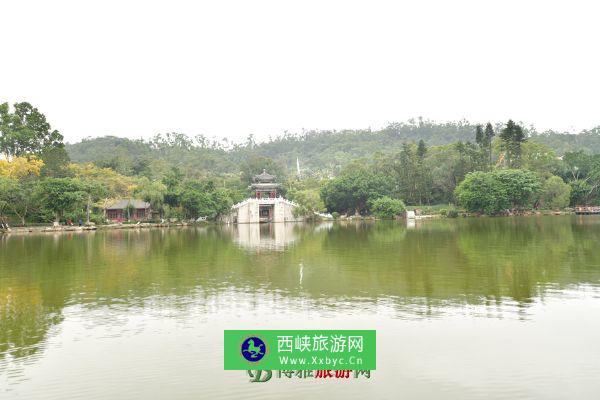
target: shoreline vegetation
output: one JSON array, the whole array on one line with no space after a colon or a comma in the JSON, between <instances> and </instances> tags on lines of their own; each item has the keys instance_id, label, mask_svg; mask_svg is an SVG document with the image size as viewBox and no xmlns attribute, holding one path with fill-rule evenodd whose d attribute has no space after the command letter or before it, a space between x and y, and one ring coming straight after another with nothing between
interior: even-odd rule
<instances>
[{"instance_id":1,"label":"shoreline vegetation","mask_svg":"<svg viewBox=\"0 0 600 400\"><path fill-rule=\"evenodd\" d=\"M0 234L22 234L65 233L84 232L110 230L126 230L139 229L197 227L218 226L227 225L227 224L211 221L198 222L192 221L188 222L182 221L180 222L167 222L163 223L155 222L127 223L112 223L100 225L68 226L70 225L17 226L6 229L0 227ZM446 218L470 218L493 217L527 217L544 216L573 215L576 213L572 210L536 210L532 211L523 211L498 215L475 214L464 212L460 213L456 216L449 216L445 213L436 212L424 214L416 215L414 220L424 220ZM372 216L351 216L334 219L325 219L317 221L307 221L281 222L284 223L295 223L334 222L338 223L368 221L378 221L389 220L389 218L379 218ZM406 221L406 217L398 216L394 220Z\"/></svg>"},{"instance_id":2,"label":"shoreline vegetation","mask_svg":"<svg viewBox=\"0 0 600 400\"><path fill-rule=\"evenodd\" d=\"M260 143L251 136L243 143L211 140L203 136L190 137L180 133L169 133L146 140L133 140L108 136L67 144L39 110L29 103L2 104L0 110L0 228L8 226L15 230L65 231L130 228L129 224L112 224L107 211L110 204L129 204L118 214L126 220L139 218L138 212L144 212L137 228L184 225L186 221L218 222L238 203L250 195L249 185L253 176L264 170L277 177L283 196L297 204L293 217L311 222L329 214L334 219L397 219L410 209L421 218L438 217L523 215L569 213L577 206L600 206L600 127L570 135L554 132L541 133L511 120L504 123L472 124L466 121L439 123L421 119L391 124L382 130L316 131L288 134ZM147 209L138 210L130 204L147 204Z\"/></svg>"},{"instance_id":3,"label":"shoreline vegetation","mask_svg":"<svg viewBox=\"0 0 600 400\"><path fill-rule=\"evenodd\" d=\"M57 233L82 232L104 230L140 229L157 228L166 228L190 226L205 226L209 223L190 223L186 222L164 223L159 223L143 222L145 223L133 224L134 223L116 224L93 225L77 226L61 225L55 226L51 225L43 226L21 226L11 227L8 229L1 229L0 233L20 234L33 233Z\"/></svg>"}]
</instances>

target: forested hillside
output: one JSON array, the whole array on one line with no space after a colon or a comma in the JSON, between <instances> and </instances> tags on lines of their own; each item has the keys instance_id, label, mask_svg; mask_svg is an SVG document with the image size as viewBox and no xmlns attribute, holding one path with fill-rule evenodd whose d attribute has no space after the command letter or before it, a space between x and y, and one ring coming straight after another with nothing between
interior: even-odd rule
<instances>
[{"instance_id":1,"label":"forested hillside","mask_svg":"<svg viewBox=\"0 0 600 400\"><path fill-rule=\"evenodd\" d=\"M429 146L443 145L459 142L472 142L475 125L465 121L441 124L422 120L411 120L404 123L394 123L381 130L310 131L299 134L286 134L258 144L250 137L241 144L210 141L201 136L193 138L180 134L159 135L150 140L133 140L109 136L84 140L78 143L65 145L72 162L91 162L113 168L124 174L138 174L145 168L161 169L167 165L176 165L187 171L219 173L239 172L241 164L254 157L269 157L285 170L295 170L297 157L302 169L310 174L336 175L342 167L359 158L370 157L378 153L397 153L401 148L403 143L423 141ZM539 133L531 129L525 129L530 141L546 145L561 156L566 152L582 150L595 154L600 153L600 126L591 130L584 131L577 135L552 132ZM500 129L501 123L494 128Z\"/></svg>"},{"instance_id":2,"label":"forested hillside","mask_svg":"<svg viewBox=\"0 0 600 400\"><path fill-rule=\"evenodd\" d=\"M416 142L422 139L429 145L438 145L471 140L475 126L465 121L441 124L421 120L417 121L412 120L405 123L393 123L381 131L361 130L329 131L310 131L295 135L286 134L258 144L250 137L240 144L234 144L224 141L219 142L211 141L202 136L191 138L182 134L172 133L157 136L150 140L132 140L110 136L84 140L78 143L65 145L72 162L92 162L116 169L123 173L138 173L143 164L164 162L177 165L185 169L208 170L215 173L238 172L240 163L252 157L269 157L285 169L295 169L298 157L302 168L314 172L335 174L341 167L358 158L370 156L378 152L388 153L398 151L404 142Z\"/></svg>"},{"instance_id":3,"label":"forested hillside","mask_svg":"<svg viewBox=\"0 0 600 400\"><path fill-rule=\"evenodd\" d=\"M594 154L600 154L600 126L599 126L589 130L584 130L577 134L571 134L554 132L552 131L541 133L532 132L530 135L530 140L545 145L554 150L557 154L562 155L568 152L585 151Z\"/></svg>"}]
</instances>

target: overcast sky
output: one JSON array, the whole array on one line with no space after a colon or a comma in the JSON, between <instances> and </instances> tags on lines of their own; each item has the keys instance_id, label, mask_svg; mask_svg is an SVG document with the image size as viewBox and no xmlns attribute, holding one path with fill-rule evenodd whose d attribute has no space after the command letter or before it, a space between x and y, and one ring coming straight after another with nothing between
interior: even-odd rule
<instances>
[{"instance_id":1,"label":"overcast sky","mask_svg":"<svg viewBox=\"0 0 600 400\"><path fill-rule=\"evenodd\" d=\"M593 1L423 1L235 1L34 1L1 2L0 102L29 101L45 113L50 123L70 142L89 136L115 135L136 138L172 131L241 140L252 133L259 138L306 129L380 128L390 122L421 116L436 120L502 121L511 118L533 124L540 130L552 128L573 131L600 125L600 35L598 25L599 6Z\"/></svg>"}]
</instances>

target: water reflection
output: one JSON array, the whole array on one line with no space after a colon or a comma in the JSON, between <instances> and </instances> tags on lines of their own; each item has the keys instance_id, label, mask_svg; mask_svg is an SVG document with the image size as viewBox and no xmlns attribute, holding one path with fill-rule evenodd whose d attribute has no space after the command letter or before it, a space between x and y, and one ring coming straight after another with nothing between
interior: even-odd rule
<instances>
[{"instance_id":1,"label":"water reflection","mask_svg":"<svg viewBox=\"0 0 600 400\"><path fill-rule=\"evenodd\" d=\"M249 250L262 251L260 250L273 251L281 251L290 246L298 239L294 231L299 229L299 225L292 223L270 223L268 224L241 224L228 227L235 239L233 240L241 247Z\"/></svg>"},{"instance_id":2,"label":"water reflection","mask_svg":"<svg viewBox=\"0 0 600 400\"><path fill-rule=\"evenodd\" d=\"M402 222L358 222L309 225L291 224L241 225L234 227L220 227L92 232L57 235L5 236L0 242L0 361L30 357L40 350L50 329L63 321L65 307L78 307L95 316L94 310L118 309L124 312L135 310L194 309L198 315L256 309L267 305L281 310L308 309L326 313L364 312L396 318L433 318L445 313L469 311L471 305L480 306L476 313L485 317L500 318L508 312L526 317L526 310L533 303L560 297L566 289L574 290L596 288L600 281L600 253L597 246L600 239L600 219L568 217L496 218L420 221L416 229L407 228ZM93 323L102 323L98 316Z\"/></svg>"}]
</instances>

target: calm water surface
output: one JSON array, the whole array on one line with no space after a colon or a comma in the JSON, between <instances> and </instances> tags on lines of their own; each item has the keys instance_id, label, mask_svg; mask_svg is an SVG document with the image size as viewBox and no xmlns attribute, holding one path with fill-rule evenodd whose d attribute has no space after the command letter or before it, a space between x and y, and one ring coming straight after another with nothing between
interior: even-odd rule
<instances>
[{"instance_id":1,"label":"calm water surface","mask_svg":"<svg viewBox=\"0 0 600 400\"><path fill-rule=\"evenodd\" d=\"M600 217L559 217L491 218L424 221L408 227L398 222L304 225L276 225L116 231L0 237L0 399L302 399L310 396L335 399L600 399ZM377 367L370 379L322 381L273 379L265 384L250 383L243 371L223 371L222 349L223 329L285 329L377 329L378 341Z\"/></svg>"}]
</instances>

